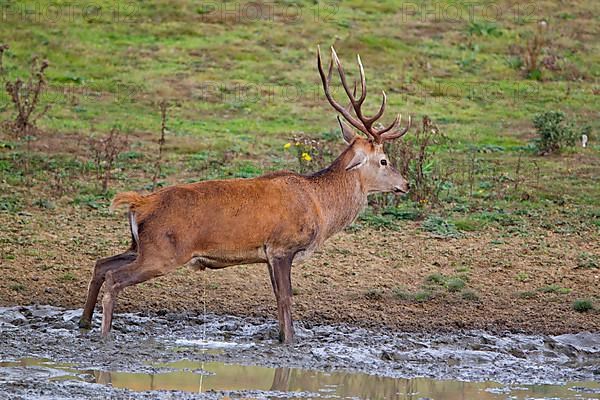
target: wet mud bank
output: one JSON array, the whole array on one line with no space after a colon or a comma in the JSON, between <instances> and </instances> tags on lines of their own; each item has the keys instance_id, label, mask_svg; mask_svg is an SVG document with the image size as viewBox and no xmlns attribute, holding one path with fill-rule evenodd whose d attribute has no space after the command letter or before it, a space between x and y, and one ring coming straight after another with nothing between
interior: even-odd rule
<instances>
[{"instance_id":1,"label":"wet mud bank","mask_svg":"<svg viewBox=\"0 0 600 400\"><path fill-rule=\"evenodd\" d=\"M158 315L121 314L115 316L112 339L104 341L99 338L99 315L95 317L92 331L80 331L76 326L81 311L46 306L0 307L0 397L13 399L48 398L125 398L129 399L245 397L308 398L320 397L339 398L370 396L392 397L424 380L481 382L491 381L496 384L472 388L492 397L495 391L508 395L503 385L567 385L574 398L600 398L600 386L594 386L600 379L600 333L583 333L548 336L509 334L492 334L480 331L431 334L370 330L344 325L316 325L296 321L296 343L290 347L277 343L277 323L273 320L210 314L196 315L177 313ZM362 380L374 387L395 387L387 394L340 391L340 385ZM215 376L236 372L237 379L255 375L250 384L237 386L220 384ZM306 390L288 391L290 379L303 383ZM262 386L257 383L263 378L270 383ZM317 380L322 383L318 388L310 385ZM195 385L206 390L196 394Z\"/></svg>"}]
</instances>

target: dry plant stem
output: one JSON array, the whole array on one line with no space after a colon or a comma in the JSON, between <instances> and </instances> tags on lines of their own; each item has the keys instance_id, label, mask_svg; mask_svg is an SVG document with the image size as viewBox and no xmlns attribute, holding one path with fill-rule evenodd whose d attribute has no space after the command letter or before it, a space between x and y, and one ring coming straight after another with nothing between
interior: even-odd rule
<instances>
[{"instance_id":1,"label":"dry plant stem","mask_svg":"<svg viewBox=\"0 0 600 400\"><path fill-rule=\"evenodd\" d=\"M159 146L159 150L157 159L155 165L155 173L152 180L152 191L156 190L157 182L161 174L162 164L162 159L163 147L165 143L166 126L168 103L163 99L159 104L161 115L161 135L158 142Z\"/></svg>"}]
</instances>

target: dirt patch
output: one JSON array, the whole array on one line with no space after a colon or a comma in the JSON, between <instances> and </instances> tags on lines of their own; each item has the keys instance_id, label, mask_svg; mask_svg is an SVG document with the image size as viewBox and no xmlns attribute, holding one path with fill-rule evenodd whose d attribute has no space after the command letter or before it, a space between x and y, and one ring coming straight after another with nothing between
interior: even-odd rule
<instances>
[{"instance_id":1,"label":"dirt patch","mask_svg":"<svg viewBox=\"0 0 600 400\"><path fill-rule=\"evenodd\" d=\"M554 334L583 331L600 332L600 313L598 309L582 313L572 310L572 303L579 298L600 299L600 271L596 268L577 268L581 253L600 255L600 244L591 232L557 234L547 230L531 230L524 236L507 237L501 232L490 229L459 239L436 239L421 231L417 222L407 222L401 232L363 229L353 233L345 232L330 240L322 250L308 261L293 268L294 310L295 319L310 322L346 323L366 327L386 327L408 331L431 331L465 329L483 329L494 332L507 331ZM74 308L82 306L95 259L122 252L128 245L129 236L126 218L106 212L68 206L51 210L32 208L18 214L0 213L2 229L0 272L0 305L45 304ZM167 276L127 289L119 296L117 312L149 311L162 313L173 311L203 312L205 303L207 311L242 316L273 317L277 312L266 268L261 264L214 271L196 272L183 268ZM466 286L457 292L430 276L459 277Z\"/></svg>"}]
</instances>

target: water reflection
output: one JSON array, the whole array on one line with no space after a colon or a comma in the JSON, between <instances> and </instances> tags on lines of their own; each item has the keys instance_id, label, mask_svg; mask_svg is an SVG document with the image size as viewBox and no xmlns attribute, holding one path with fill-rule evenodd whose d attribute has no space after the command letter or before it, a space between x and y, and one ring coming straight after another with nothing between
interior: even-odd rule
<instances>
[{"instance_id":1,"label":"water reflection","mask_svg":"<svg viewBox=\"0 0 600 400\"><path fill-rule=\"evenodd\" d=\"M600 392L600 382L578 382L565 385L535 385L505 386L492 382L469 382L436 380L423 378L405 379L397 379L358 373L336 372L323 372L291 368L277 368L185 360L155 366L173 369L175 371L154 374L89 370L79 370L76 365L65 363L55 363L46 359L28 358L13 362L0 362L0 376L2 368L24 368L18 373L26 377L28 368L41 368L54 372L47 377L52 380L61 379L83 379L102 384L134 391L175 390L192 392L250 390L278 392L296 392L313 393L313 397L324 396L335 398L358 398L404 400L414 400L426 398L436 400L494 400L510 398L515 400L534 399L597 399ZM276 392L268 398L277 398ZM582 391L575 388L588 388Z\"/></svg>"},{"instance_id":2,"label":"water reflection","mask_svg":"<svg viewBox=\"0 0 600 400\"><path fill-rule=\"evenodd\" d=\"M472 399L489 400L509 397L513 399L537 398L596 399L598 394L575 393L570 387L576 386L600 389L600 384L596 382L580 383L565 386L551 385L537 385L521 387L505 388L501 385L491 382L442 381L423 378L407 379L397 379L357 373L334 372L330 373L290 368L274 368L226 364L218 362L195 362L186 360L161 366L179 369L180 371L156 374L146 374L94 371L96 382L137 391L158 390L179 390L191 392L204 392L210 390L252 390L290 392L305 392L342 398L356 397L360 398L406 400L426 398L438 400L459 400Z\"/></svg>"}]
</instances>

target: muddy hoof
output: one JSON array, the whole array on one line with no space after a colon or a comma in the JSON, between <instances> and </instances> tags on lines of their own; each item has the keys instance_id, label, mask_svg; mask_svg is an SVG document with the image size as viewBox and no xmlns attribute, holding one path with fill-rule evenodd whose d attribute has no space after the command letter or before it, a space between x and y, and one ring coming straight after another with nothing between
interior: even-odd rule
<instances>
[{"instance_id":1,"label":"muddy hoof","mask_svg":"<svg viewBox=\"0 0 600 400\"><path fill-rule=\"evenodd\" d=\"M84 329L91 329L91 321L83 318L81 318L78 324L79 328Z\"/></svg>"}]
</instances>

